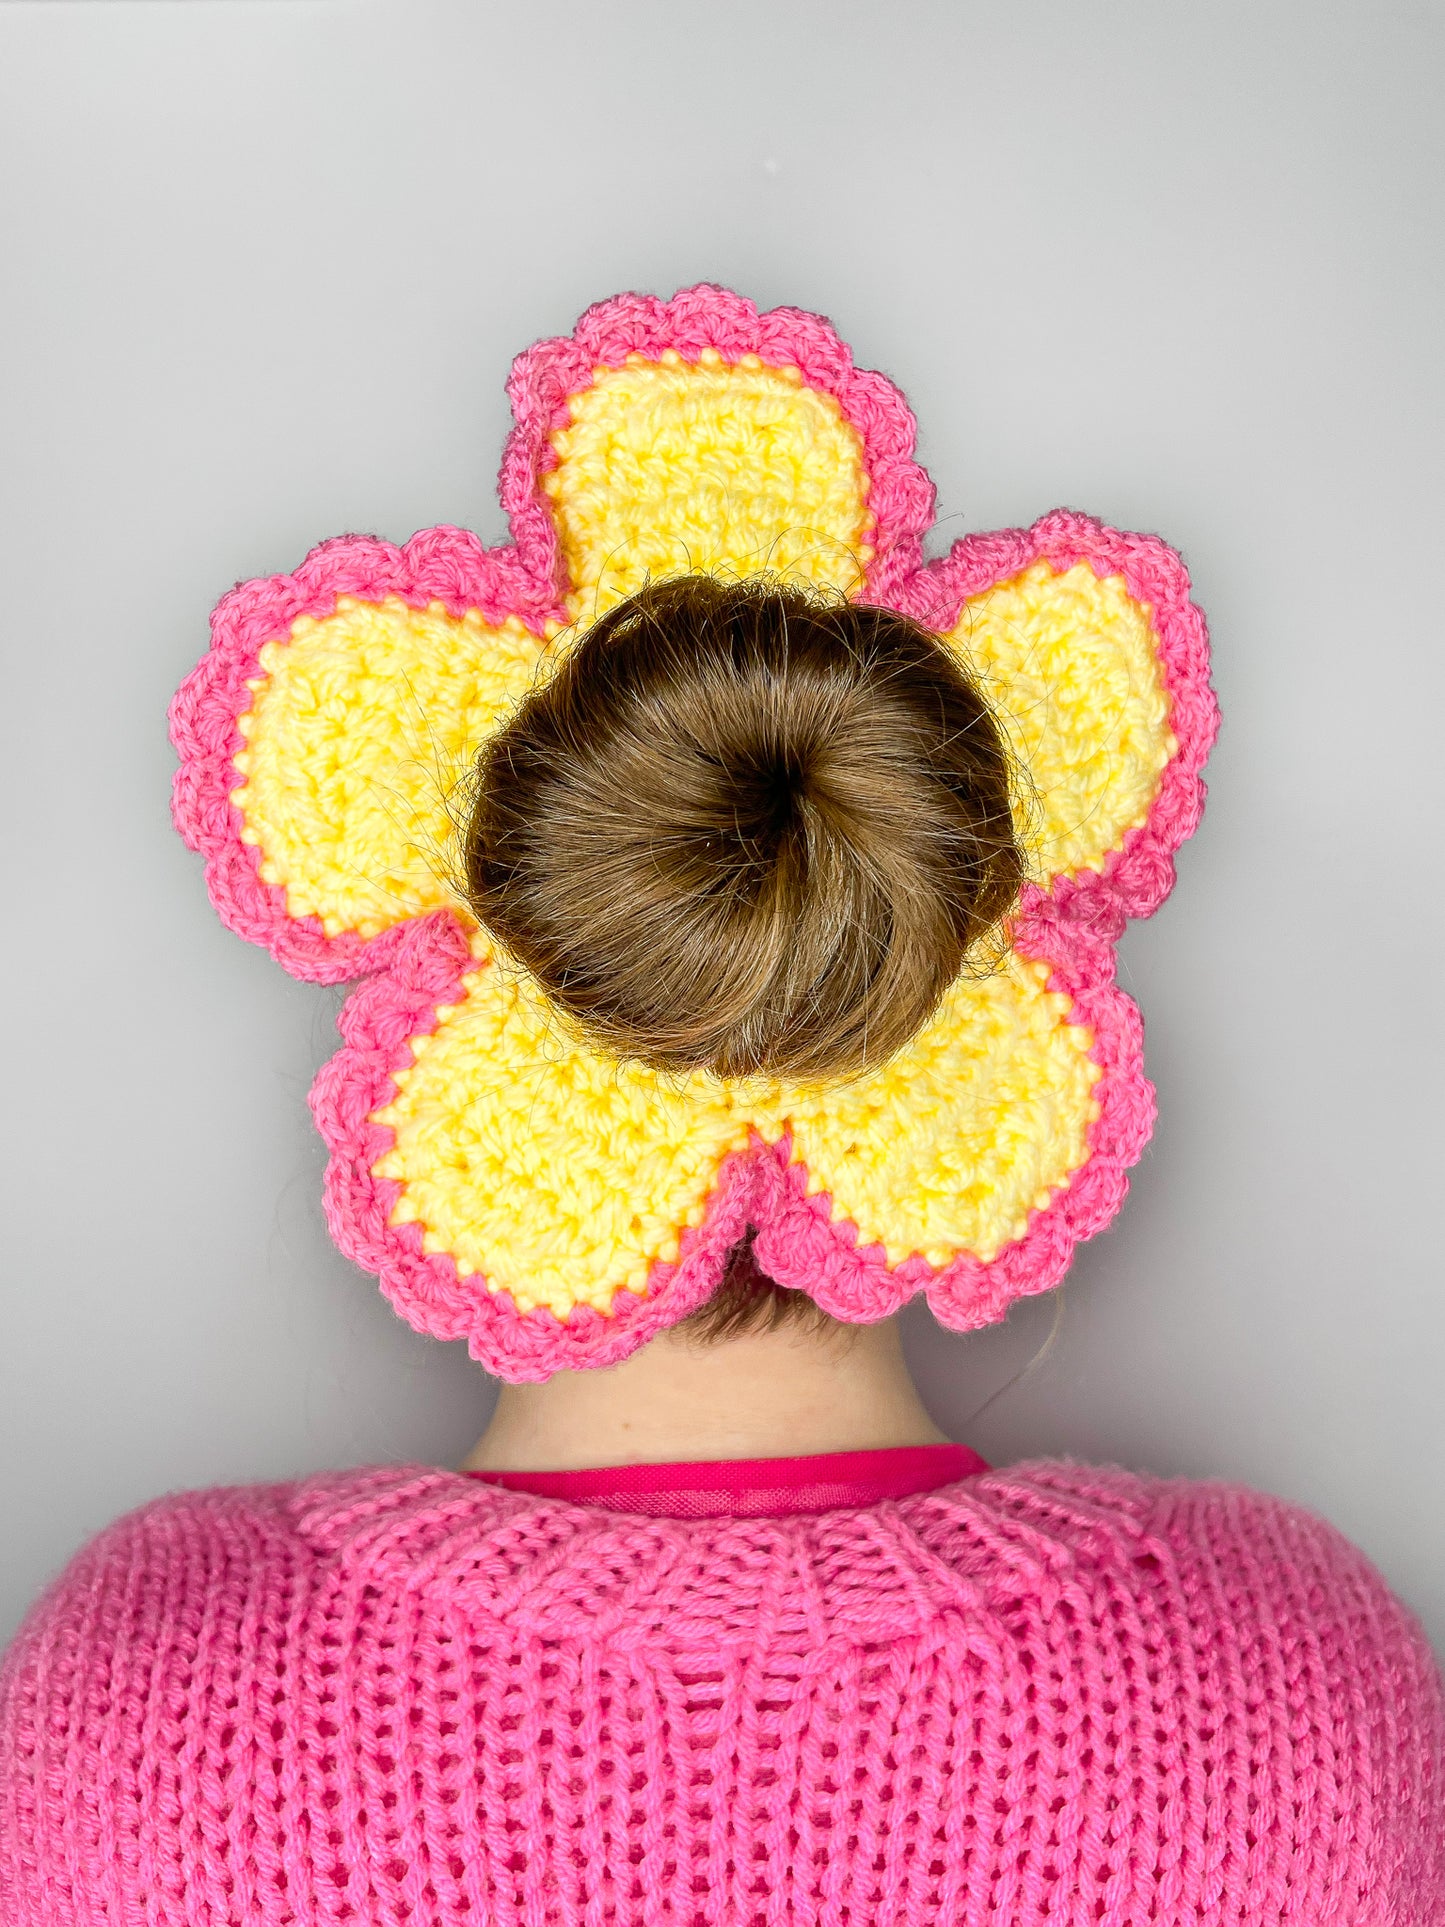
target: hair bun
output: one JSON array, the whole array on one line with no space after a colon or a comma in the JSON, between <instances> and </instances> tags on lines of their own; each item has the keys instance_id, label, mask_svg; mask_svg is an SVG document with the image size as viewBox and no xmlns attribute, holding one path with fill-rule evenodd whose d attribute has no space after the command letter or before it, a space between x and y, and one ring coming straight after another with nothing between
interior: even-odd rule
<instances>
[{"instance_id":1,"label":"hair bun","mask_svg":"<svg viewBox=\"0 0 1445 1927\"><path fill-rule=\"evenodd\" d=\"M736 584L694 575L652 585L607 613L573 647L484 752L465 840L466 887L476 914L568 1014L610 1052L664 1068L808 1078L848 1076L890 1057L930 1017L974 945L1013 904L1023 870L1011 820L1007 756L990 712L949 646L902 616L756 580Z\"/></svg>"}]
</instances>

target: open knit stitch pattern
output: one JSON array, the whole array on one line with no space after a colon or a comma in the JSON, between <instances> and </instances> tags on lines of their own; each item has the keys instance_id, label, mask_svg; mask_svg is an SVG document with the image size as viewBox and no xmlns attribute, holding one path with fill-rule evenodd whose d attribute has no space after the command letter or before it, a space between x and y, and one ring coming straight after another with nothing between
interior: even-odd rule
<instances>
[{"instance_id":1,"label":"open knit stitch pattern","mask_svg":"<svg viewBox=\"0 0 1445 1927\"><path fill-rule=\"evenodd\" d=\"M1235 1487L1034 1461L870 1508L761 1520L643 1518L499 1489L428 1467L378 1469L163 1499L102 1533L35 1612L0 1670L0 1917L7 1927L819 1927L1435 1927L1445 1920L1445 1726L1439 1678L1419 1628L1362 1555L1314 1515Z\"/></svg>"},{"instance_id":2,"label":"open knit stitch pattern","mask_svg":"<svg viewBox=\"0 0 1445 1927\"><path fill-rule=\"evenodd\" d=\"M630 294L596 306L567 338L541 342L518 357L508 386L516 419L499 485L514 540L493 550L458 528L427 529L400 548L366 536L324 542L294 573L242 584L216 608L211 650L173 702L177 827L206 858L210 893L224 920L299 976L328 983L363 978L338 1020L345 1047L316 1077L311 1108L331 1152L324 1203L333 1235L419 1330L466 1342L488 1369L515 1381L618 1360L707 1299L738 1236L754 1225L759 1264L845 1320L877 1320L923 1289L941 1323L967 1330L999 1319L1016 1297L1057 1284L1076 1245L1115 1216L1155 1116L1137 1009L1116 985L1114 946L1128 918L1152 913L1173 884L1172 855L1200 817L1203 766L1216 726L1204 624L1179 557L1161 541L1060 510L1029 528L965 537L938 563L921 556L934 490L913 456L914 418L891 382L859 368L826 321L703 286L664 301ZM732 499L711 472L679 506L648 495L693 458L667 441L662 389L732 382L766 434L792 407L812 410L783 462L727 442L737 431L730 390L706 423L716 464L765 525L782 490L767 557L960 637L983 636L995 608L1025 631L1027 598L1080 596L1098 606L1100 635L1082 629L1070 671L1086 693L1106 621L1144 626L1158 689L1147 794L1088 849L1042 867L1011 925L1014 997L1035 1010L1054 1000L1052 1086L996 1080L988 1134L947 1110L963 1083L916 1076L906 1056L857 1112L866 1156L849 1159L850 1135L821 1099L808 1122L785 1087L755 1104L715 1082L699 1106L577 1051L591 1077L546 1098L547 1051L512 1072L505 1051L479 1051L488 1079L406 1119L406 1106L498 981L482 939L435 863L431 895L415 895L415 848L396 848L396 913L351 917L281 870L256 821L258 743L265 748L268 691L318 636L337 629L379 659L425 635L492 649L520 693L526 650L546 651L646 569L678 566ZM787 489L814 462L807 512L827 528L792 554ZM639 496L619 503L591 442L602 419ZM974 1243L952 1227L969 1187L1003 1226ZM989 1141L1029 1179L1004 1213L1005 1186L980 1161ZM846 465L828 434L855 450L856 527L831 500ZM1103 721L1086 757L1125 759ZM1051 691L1014 688L1030 728ZM328 714L357 695L327 684L312 705ZM283 768L287 807L316 774ZM456 1174L468 1161L493 1175L464 1194ZM450 1183L459 1198L448 1225L435 1204ZM505 1028L527 999L520 989L496 1023ZM587 1177L587 1207L563 1194ZM868 1158L885 1172L863 1196ZM736 568L723 532L717 562Z\"/></svg>"}]
</instances>

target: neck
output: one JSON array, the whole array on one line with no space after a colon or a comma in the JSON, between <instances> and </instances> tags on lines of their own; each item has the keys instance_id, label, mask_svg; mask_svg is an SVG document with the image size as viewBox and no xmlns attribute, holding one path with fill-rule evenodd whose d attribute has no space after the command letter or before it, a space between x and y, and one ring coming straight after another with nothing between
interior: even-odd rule
<instances>
[{"instance_id":1,"label":"neck","mask_svg":"<svg viewBox=\"0 0 1445 1927\"><path fill-rule=\"evenodd\" d=\"M782 1457L944 1442L946 1438L925 1410L904 1360L896 1316L868 1326L833 1325L821 1332L785 1327L704 1344L666 1331L615 1367L588 1371L560 1371L542 1384L502 1385L491 1423L462 1465L466 1470L563 1471L618 1464Z\"/></svg>"}]
</instances>

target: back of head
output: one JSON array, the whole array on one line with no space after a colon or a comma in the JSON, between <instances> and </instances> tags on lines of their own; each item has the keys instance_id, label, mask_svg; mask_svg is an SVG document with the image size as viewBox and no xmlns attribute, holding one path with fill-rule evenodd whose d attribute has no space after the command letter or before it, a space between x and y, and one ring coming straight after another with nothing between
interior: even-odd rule
<instances>
[{"instance_id":1,"label":"back of head","mask_svg":"<svg viewBox=\"0 0 1445 1927\"><path fill-rule=\"evenodd\" d=\"M888 1059L928 1019L973 949L1012 904L1021 877L1003 743L985 704L950 648L902 616L759 581L731 583L694 575L652 585L600 618L492 741L483 760L464 846L468 892L476 914L570 1016L607 1052L669 1070L816 1079L848 1077Z\"/></svg>"}]
</instances>

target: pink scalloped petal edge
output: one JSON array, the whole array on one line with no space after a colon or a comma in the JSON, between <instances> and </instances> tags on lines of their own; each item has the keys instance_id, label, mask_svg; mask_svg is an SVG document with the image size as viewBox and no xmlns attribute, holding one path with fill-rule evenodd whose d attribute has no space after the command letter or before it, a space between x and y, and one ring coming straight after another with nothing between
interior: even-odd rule
<instances>
[{"instance_id":1,"label":"pink scalloped petal edge","mask_svg":"<svg viewBox=\"0 0 1445 1927\"><path fill-rule=\"evenodd\" d=\"M181 760L173 785L172 818L187 844L206 858L207 889L222 920L236 933L265 947L293 976L328 983L348 981L386 966L402 941L404 924L368 940L349 932L328 938L317 918L290 916L284 890L261 880L259 850L241 840L242 816L230 796L241 780L232 759L244 745L236 720L253 706L249 680L263 674L258 654L267 641L287 637L298 616L325 618L343 596L374 603L395 597L417 608L440 602L454 616L475 609L491 624L514 615L540 636L547 621L561 616L509 549L486 550L473 534L443 526L418 533L403 548L365 535L335 538L314 548L295 572L241 583L220 602L212 617L210 650L178 690L169 710L171 738Z\"/></svg>"},{"instance_id":2,"label":"pink scalloped petal edge","mask_svg":"<svg viewBox=\"0 0 1445 1927\"><path fill-rule=\"evenodd\" d=\"M1078 1243L1103 1229L1117 1213L1127 1192L1126 1169L1139 1160L1155 1117L1154 1091L1143 1070L1142 1022L1137 1008L1113 980L1114 958L1111 944L1085 924L1065 922L1046 901L1019 919L1014 941L1021 955L1050 964L1049 989L1070 995L1075 1009L1069 1021L1089 1024L1094 1036L1089 1054L1103 1071L1093 1088L1100 1114L1090 1127L1088 1156L1046 1208L1032 1212L1025 1233L988 1263L963 1253L940 1270L918 1254L889 1269L882 1246L859 1244L857 1227L836 1211L829 1194L806 1195L807 1169L787 1162L787 1146L781 1146L769 1217L754 1246L759 1266L780 1283L806 1289L825 1310L852 1323L885 1318L922 1290L941 1324L964 1332L998 1321L1015 1299L1047 1290L1061 1281Z\"/></svg>"},{"instance_id":3,"label":"pink scalloped petal edge","mask_svg":"<svg viewBox=\"0 0 1445 1927\"><path fill-rule=\"evenodd\" d=\"M862 440L874 556L865 574L866 599L885 602L921 565L921 538L933 520L934 488L926 472L913 458L917 425L904 397L884 375L854 367L851 352L825 319L791 307L762 312L749 300L716 285L703 284L681 291L670 300L630 293L597 304L585 312L571 336L540 341L517 357L507 386L516 423L501 468L500 493L518 550L533 574L563 596L568 586L542 476L556 464L550 437L570 421L569 398L592 386L598 370L621 367L631 353L654 359L670 349L689 362L712 348L727 362L751 354L767 365L796 367L809 387L833 397Z\"/></svg>"},{"instance_id":4,"label":"pink scalloped petal edge","mask_svg":"<svg viewBox=\"0 0 1445 1927\"><path fill-rule=\"evenodd\" d=\"M1117 939L1128 918L1149 916L1165 900L1174 883L1173 854L1198 825L1206 794L1201 773L1219 728L1218 706L1209 681L1209 649L1203 613L1191 599L1188 572L1179 554L1154 535L1118 531L1079 511L1056 510L1028 527L962 537L944 559L920 569L901 589L894 606L941 632L954 627L964 601L1010 579L1041 559L1061 573L1084 561L1100 576L1121 575L1131 596L1149 607L1158 644L1162 675L1171 705L1170 722L1178 747L1164 771L1146 822L1126 833L1120 847L1108 855L1101 870L1056 879L1049 894L1063 914Z\"/></svg>"},{"instance_id":5,"label":"pink scalloped petal edge","mask_svg":"<svg viewBox=\"0 0 1445 1927\"><path fill-rule=\"evenodd\" d=\"M462 1276L447 1254L423 1252L420 1227L389 1222L402 1187L375 1175L374 1166L393 1143L391 1131L371 1119L395 1094L394 1074L412 1061L410 1039L435 1029L437 1008L460 999L462 976L474 967L462 926L443 912L412 925L386 968L354 991L338 1019L345 1046L319 1073L310 1096L313 1115L330 1152L324 1204L331 1233L342 1252L375 1275L398 1313L417 1329L443 1339L466 1339L472 1355L498 1376L515 1382L544 1379L558 1369L614 1364L706 1300L717 1284L731 1246L749 1225L757 1227L757 1261L779 1283L807 1290L825 1310L853 1323L883 1319L922 1289L942 1324L964 1331L996 1321L1014 1299L1048 1289L1063 1277L1076 1243L1102 1229L1118 1211L1127 1190L1125 1171L1140 1155L1154 1119L1153 1090L1143 1072L1141 1022L1135 1005L1113 982L1113 947L1086 924L1068 922L1047 904L1020 920L1015 941L1021 954L1050 964L1049 988L1072 997L1077 1020L1092 1027L1100 1112L1089 1133L1089 1156L1047 1208L1033 1213L1026 1234L987 1264L964 1254L940 1270L918 1255L890 1269L880 1246L859 1245L856 1227L835 1212L828 1194L806 1195L807 1168L790 1160L790 1146L755 1140L750 1150L725 1160L702 1224L684 1235L679 1259L654 1265L645 1295L619 1290L609 1315L580 1306L563 1322L547 1309L521 1313L510 1297L474 1275Z\"/></svg>"}]
</instances>

